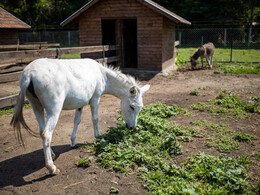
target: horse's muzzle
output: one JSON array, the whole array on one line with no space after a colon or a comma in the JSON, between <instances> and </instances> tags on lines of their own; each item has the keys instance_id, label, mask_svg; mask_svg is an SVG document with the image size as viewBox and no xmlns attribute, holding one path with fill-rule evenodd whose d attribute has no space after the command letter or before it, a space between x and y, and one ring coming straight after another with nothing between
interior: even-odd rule
<instances>
[{"instance_id":1,"label":"horse's muzzle","mask_svg":"<svg viewBox=\"0 0 260 195\"><path fill-rule=\"evenodd\" d=\"M126 128L131 130L135 128L135 127L132 126L127 123L125 125Z\"/></svg>"}]
</instances>

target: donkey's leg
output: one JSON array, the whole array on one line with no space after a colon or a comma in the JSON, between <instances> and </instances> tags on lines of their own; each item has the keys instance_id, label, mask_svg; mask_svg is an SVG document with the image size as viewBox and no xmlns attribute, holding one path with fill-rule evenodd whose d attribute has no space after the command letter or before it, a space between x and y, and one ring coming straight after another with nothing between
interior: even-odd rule
<instances>
[{"instance_id":1,"label":"donkey's leg","mask_svg":"<svg viewBox=\"0 0 260 195\"><path fill-rule=\"evenodd\" d=\"M211 60L210 58L211 66L211 70L213 66L213 55L211 55Z\"/></svg>"},{"instance_id":2,"label":"donkey's leg","mask_svg":"<svg viewBox=\"0 0 260 195\"><path fill-rule=\"evenodd\" d=\"M204 68L203 59L203 57L201 57L201 60L202 68Z\"/></svg>"},{"instance_id":3,"label":"donkey's leg","mask_svg":"<svg viewBox=\"0 0 260 195\"><path fill-rule=\"evenodd\" d=\"M74 125L73 132L71 136L71 146L72 148L76 146L76 135L78 127L78 126L81 121L82 108L78 108L80 109L76 109L74 120Z\"/></svg>"},{"instance_id":4,"label":"donkey's leg","mask_svg":"<svg viewBox=\"0 0 260 195\"><path fill-rule=\"evenodd\" d=\"M57 110L53 110L50 112L47 111L47 120L45 128L42 134L41 134L43 146L44 153L45 159L46 168L50 171L50 174L54 175L59 174L60 171L56 167L53 162L52 156L51 153L51 143L53 132L58 120L61 109L55 109Z\"/></svg>"},{"instance_id":5,"label":"donkey's leg","mask_svg":"<svg viewBox=\"0 0 260 195\"><path fill-rule=\"evenodd\" d=\"M209 56L206 56L206 60L210 68L211 68L210 61L209 60Z\"/></svg>"},{"instance_id":6,"label":"donkey's leg","mask_svg":"<svg viewBox=\"0 0 260 195\"><path fill-rule=\"evenodd\" d=\"M96 138L100 136L99 130L98 127L98 108L100 100L100 97L93 97L90 102L90 104L92 115L92 120L94 128L94 134Z\"/></svg>"}]
</instances>

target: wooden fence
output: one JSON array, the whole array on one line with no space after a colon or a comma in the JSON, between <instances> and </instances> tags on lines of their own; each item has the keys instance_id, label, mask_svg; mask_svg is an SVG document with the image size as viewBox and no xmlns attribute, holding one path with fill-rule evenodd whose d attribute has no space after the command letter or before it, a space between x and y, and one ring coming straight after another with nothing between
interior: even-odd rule
<instances>
[{"instance_id":1,"label":"wooden fence","mask_svg":"<svg viewBox=\"0 0 260 195\"><path fill-rule=\"evenodd\" d=\"M18 50L23 49L48 49L48 47L60 47L60 44L59 43L55 43L39 42L28 42L23 44L9 45L0 45L0 50L14 50L14 49L18 51Z\"/></svg>"},{"instance_id":2,"label":"wooden fence","mask_svg":"<svg viewBox=\"0 0 260 195\"><path fill-rule=\"evenodd\" d=\"M41 58L59 58L63 55L67 54L82 53L92 53L103 52L103 58L99 59L95 59L99 62L102 63L108 63L115 62L120 60L120 56L106 57L105 56L105 52L108 51L118 50L121 47L114 45L106 45L102 46L89 46L85 47L63 48L52 49L40 50L34 50L18 51L0 52L0 68L4 68L14 64L21 63L28 63L36 59ZM19 80L22 71L18 71L16 72L10 73L0 74L0 83L15 81ZM0 98L0 108L2 108L14 105L16 101L17 97L17 95L11 95L11 96Z\"/></svg>"}]
</instances>

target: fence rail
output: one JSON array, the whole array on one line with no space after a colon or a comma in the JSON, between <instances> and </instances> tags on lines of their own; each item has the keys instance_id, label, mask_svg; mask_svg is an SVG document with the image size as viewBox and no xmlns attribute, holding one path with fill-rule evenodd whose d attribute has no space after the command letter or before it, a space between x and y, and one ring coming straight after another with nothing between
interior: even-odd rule
<instances>
[{"instance_id":1,"label":"fence rail","mask_svg":"<svg viewBox=\"0 0 260 195\"><path fill-rule=\"evenodd\" d=\"M111 45L105 45L103 46L89 46L85 47L65 48L50 49L42 50L34 50L18 51L0 52L0 58L1 60L0 65L7 64L5 65L11 64L22 63L26 63L35 60L35 59L48 57L49 58L59 58L61 55L79 53L92 53L110 51L119 49L119 46Z\"/></svg>"},{"instance_id":2,"label":"fence rail","mask_svg":"<svg viewBox=\"0 0 260 195\"><path fill-rule=\"evenodd\" d=\"M45 42L41 43L27 43L19 45L0 45L0 50L6 50L15 49L17 50L30 48L31 49L37 48L38 49L47 49L49 47L60 47L60 44L58 43L50 43Z\"/></svg>"}]
</instances>

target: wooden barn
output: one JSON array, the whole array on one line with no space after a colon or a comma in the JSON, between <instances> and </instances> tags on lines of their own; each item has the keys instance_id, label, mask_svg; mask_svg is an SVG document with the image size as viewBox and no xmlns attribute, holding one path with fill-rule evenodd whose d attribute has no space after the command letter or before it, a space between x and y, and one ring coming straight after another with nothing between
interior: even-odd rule
<instances>
[{"instance_id":1,"label":"wooden barn","mask_svg":"<svg viewBox=\"0 0 260 195\"><path fill-rule=\"evenodd\" d=\"M150 0L91 0L71 16L61 23L62 26L71 25L78 25L81 46L104 45L119 45L121 49L116 53L122 57L118 65L123 69L132 69L154 71L162 71L175 64L174 50L175 48L175 31L176 25L190 25L191 23L154 2Z\"/></svg>"},{"instance_id":2,"label":"wooden barn","mask_svg":"<svg viewBox=\"0 0 260 195\"><path fill-rule=\"evenodd\" d=\"M17 45L19 44L19 40L18 31L22 29L30 29L31 27L27 24L22 21L13 15L2 8L0 6L0 47L1 45L4 49L4 45Z\"/></svg>"}]
</instances>

